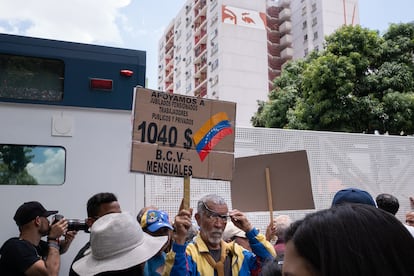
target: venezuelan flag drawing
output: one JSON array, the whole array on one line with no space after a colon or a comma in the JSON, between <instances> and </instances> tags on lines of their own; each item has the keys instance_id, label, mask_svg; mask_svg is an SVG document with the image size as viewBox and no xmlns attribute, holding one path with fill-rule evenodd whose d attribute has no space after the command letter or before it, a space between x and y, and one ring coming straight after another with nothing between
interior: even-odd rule
<instances>
[{"instance_id":1,"label":"venezuelan flag drawing","mask_svg":"<svg viewBox=\"0 0 414 276\"><path fill-rule=\"evenodd\" d=\"M226 113L224 112L219 112L214 115L194 134L193 138L196 148L196 150L202 162L214 147L225 137L233 133L230 122Z\"/></svg>"}]
</instances>

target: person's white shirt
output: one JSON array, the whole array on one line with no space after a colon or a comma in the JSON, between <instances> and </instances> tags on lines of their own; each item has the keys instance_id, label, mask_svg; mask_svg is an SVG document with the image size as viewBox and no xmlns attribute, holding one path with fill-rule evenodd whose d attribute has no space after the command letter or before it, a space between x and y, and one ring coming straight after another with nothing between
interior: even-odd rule
<instances>
[{"instance_id":1,"label":"person's white shirt","mask_svg":"<svg viewBox=\"0 0 414 276\"><path fill-rule=\"evenodd\" d=\"M411 226L404 224L404 225L411 234L414 238L414 227L412 226Z\"/></svg>"}]
</instances>

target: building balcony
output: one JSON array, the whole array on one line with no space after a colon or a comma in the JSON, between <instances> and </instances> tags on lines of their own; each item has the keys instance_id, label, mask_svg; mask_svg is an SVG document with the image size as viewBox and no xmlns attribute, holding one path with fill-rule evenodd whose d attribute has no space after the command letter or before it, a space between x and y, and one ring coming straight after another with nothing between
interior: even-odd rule
<instances>
[{"instance_id":1,"label":"building balcony","mask_svg":"<svg viewBox=\"0 0 414 276\"><path fill-rule=\"evenodd\" d=\"M199 0L201 1L197 1L194 6L194 14L195 18L199 15L205 15L206 13L207 8L206 4L206 0Z\"/></svg>"},{"instance_id":2,"label":"building balcony","mask_svg":"<svg viewBox=\"0 0 414 276\"><path fill-rule=\"evenodd\" d=\"M282 33L290 33L290 32L292 28L292 23L290 21L286 21L280 25L279 30Z\"/></svg>"},{"instance_id":3,"label":"building balcony","mask_svg":"<svg viewBox=\"0 0 414 276\"><path fill-rule=\"evenodd\" d=\"M165 84L165 91L172 94L174 89L174 82L172 81L166 81Z\"/></svg>"},{"instance_id":4,"label":"building balcony","mask_svg":"<svg viewBox=\"0 0 414 276\"><path fill-rule=\"evenodd\" d=\"M207 80L206 78L203 82L198 85L194 91L194 96L199 97L201 98L206 96L207 94Z\"/></svg>"},{"instance_id":5,"label":"building balcony","mask_svg":"<svg viewBox=\"0 0 414 276\"><path fill-rule=\"evenodd\" d=\"M194 78L195 85L196 89L205 82L207 78L206 79L207 72L204 72L200 74L199 77Z\"/></svg>"},{"instance_id":6,"label":"building balcony","mask_svg":"<svg viewBox=\"0 0 414 276\"><path fill-rule=\"evenodd\" d=\"M172 26L168 31L165 38L166 43L167 43L171 40L172 40L174 33L174 29Z\"/></svg>"},{"instance_id":7,"label":"building balcony","mask_svg":"<svg viewBox=\"0 0 414 276\"><path fill-rule=\"evenodd\" d=\"M277 18L279 17L279 14L280 8L275 6L270 6L272 7L268 7L266 11L267 11L267 15L270 17Z\"/></svg>"},{"instance_id":8,"label":"building balcony","mask_svg":"<svg viewBox=\"0 0 414 276\"><path fill-rule=\"evenodd\" d=\"M278 45L274 44L272 44L268 43L267 47L268 51L268 53L271 57L272 56L280 57L280 47Z\"/></svg>"},{"instance_id":9,"label":"building balcony","mask_svg":"<svg viewBox=\"0 0 414 276\"><path fill-rule=\"evenodd\" d=\"M200 71L206 71L207 63L207 52L205 52L199 59L195 60L194 65L194 69L195 75L199 74Z\"/></svg>"},{"instance_id":10,"label":"building balcony","mask_svg":"<svg viewBox=\"0 0 414 276\"><path fill-rule=\"evenodd\" d=\"M268 78L269 82L272 82L273 84L273 80L277 77L280 76L281 71L279 70L271 70L273 71L269 71L268 74Z\"/></svg>"},{"instance_id":11,"label":"building balcony","mask_svg":"<svg viewBox=\"0 0 414 276\"><path fill-rule=\"evenodd\" d=\"M174 71L171 67L169 70L165 72L165 74L166 78L165 76L166 81L170 81L171 80L172 82L174 74L173 73Z\"/></svg>"},{"instance_id":12,"label":"building balcony","mask_svg":"<svg viewBox=\"0 0 414 276\"><path fill-rule=\"evenodd\" d=\"M266 19L267 21L267 27L271 30L278 30L279 24L279 20L276 18L271 17L267 17Z\"/></svg>"},{"instance_id":13,"label":"building balcony","mask_svg":"<svg viewBox=\"0 0 414 276\"><path fill-rule=\"evenodd\" d=\"M206 16L201 16L195 20L194 23L194 29L196 33L200 31L202 28L206 28L207 22Z\"/></svg>"},{"instance_id":14,"label":"building balcony","mask_svg":"<svg viewBox=\"0 0 414 276\"><path fill-rule=\"evenodd\" d=\"M282 36L280 40L280 45L283 46L289 46L291 45L293 40L292 35L288 34L286 34Z\"/></svg>"},{"instance_id":15,"label":"building balcony","mask_svg":"<svg viewBox=\"0 0 414 276\"><path fill-rule=\"evenodd\" d=\"M201 43L197 46L196 47L194 51L195 58L196 58L206 51L206 47L207 48L205 43Z\"/></svg>"},{"instance_id":16,"label":"building balcony","mask_svg":"<svg viewBox=\"0 0 414 276\"><path fill-rule=\"evenodd\" d=\"M280 57L274 56L268 56L268 67L271 69L276 70L280 70L282 65L282 61Z\"/></svg>"},{"instance_id":17,"label":"building balcony","mask_svg":"<svg viewBox=\"0 0 414 276\"><path fill-rule=\"evenodd\" d=\"M279 0L279 7L285 7L283 8L290 7L290 4L291 0Z\"/></svg>"},{"instance_id":18,"label":"building balcony","mask_svg":"<svg viewBox=\"0 0 414 276\"><path fill-rule=\"evenodd\" d=\"M281 54L281 58L284 59L291 59L293 56L293 49L289 47L285 48L284 50L282 50Z\"/></svg>"},{"instance_id":19,"label":"building balcony","mask_svg":"<svg viewBox=\"0 0 414 276\"><path fill-rule=\"evenodd\" d=\"M276 31L268 31L267 34L268 41L272 43L273 44L279 44L280 42L280 33Z\"/></svg>"},{"instance_id":20,"label":"building balcony","mask_svg":"<svg viewBox=\"0 0 414 276\"><path fill-rule=\"evenodd\" d=\"M170 54L172 53L170 53L172 50L174 45L172 39L167 45L166 43L165 52L166 56Z\"/></svg>"},{"instance_id":21,"label":"building balcony","mask_svg":"<svg viewBox=\"0 0 414 276\"><path fill-rule=\"evenodd\" d=\"M283 8L279 14L279 20L282 21L290 20L291 16L291 10L288 8L284 8L284 10Z\"/></svg>"},{"instance_id":22,"label":"building balcony","mask_svg":"<svg viewBox=\"0 0 414 276\"><path fill-rule=\"evenodd\" d=\"M200 27L202 28L197 28L194 37L194 43L196 47L202 39L204 38L204 41L206 41L207 28L207 24L204 24Z\"/></svg>"}]
</instances>

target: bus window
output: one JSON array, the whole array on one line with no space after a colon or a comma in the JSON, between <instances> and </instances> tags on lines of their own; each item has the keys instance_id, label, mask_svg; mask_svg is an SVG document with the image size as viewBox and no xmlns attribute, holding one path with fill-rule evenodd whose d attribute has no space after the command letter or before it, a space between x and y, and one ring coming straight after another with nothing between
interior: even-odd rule
<instances>
[{"instance_id":1,"label":"bus window","mask_svg":"<svg viewBox=\"0 0 414 276\"><path fill-rule=\"evenodd\" d=\"M65 168L66 152L63 147L53 146L11 145L13 144L0 144L0 185L60 185L64 183L65 177Z\"/></svg>"},{"instance_id":2,"label":"bus window","mask_svg":"<svg viewBox=\"0 0 414 276\"><path fill-rule=\"evenodd\" d=\"M0 54L0 98L47 101L57 102L63 100L64 62L60 60L32 57L4 54Z\"/></svg>"}]
</instances>

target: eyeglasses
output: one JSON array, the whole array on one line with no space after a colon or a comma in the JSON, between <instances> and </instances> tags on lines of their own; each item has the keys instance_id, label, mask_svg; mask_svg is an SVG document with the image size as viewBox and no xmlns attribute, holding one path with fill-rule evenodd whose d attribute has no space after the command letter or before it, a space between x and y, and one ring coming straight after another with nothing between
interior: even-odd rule
<instances>
[{"instance_id":1,"label":"eyeglasses","mask_svg":"<svg viewBox=\"0 0 414 276\"><path fill-rule=\"evenodd\" d=\"M202 202L204 209L208 212L205 212L206 216L208 219L212 219L219 220L219 219L223 222L227 222L229 220L230 216L228 215L223 215L216 212L208 208L205 202Z\"/></svg>"}]
</instances>

